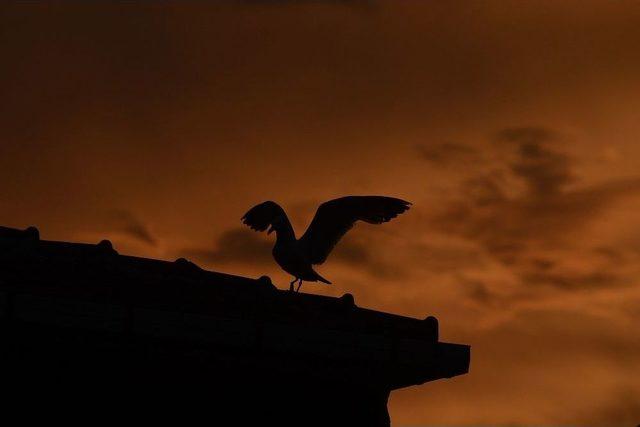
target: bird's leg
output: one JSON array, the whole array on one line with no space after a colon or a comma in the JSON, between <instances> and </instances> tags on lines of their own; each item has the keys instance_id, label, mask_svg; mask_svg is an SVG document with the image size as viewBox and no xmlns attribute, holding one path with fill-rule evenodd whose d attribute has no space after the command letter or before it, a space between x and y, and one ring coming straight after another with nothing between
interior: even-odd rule
<instances>
[{"instance_id":1,"label":"bird's leg","mask_svg":"<svg viewBox=\"0 0 640 427\"><path fill-rule=\"evenodd\" d=\"M298 282L298 278L296 276L293 281L290 282L290 292L293 292L294 290L294 285L297 280Z\"/></svg>"},{"instance_id":2,"label":"bird's leg","mask_svg":"<svg viewBox=\"0 0 640 427\"><path fill-rule=\"evenodd\" d=\"M299 292L301 286L303 281L302 279L299 279L299 282L296 292Z\"/></svg>"}]
</instances>

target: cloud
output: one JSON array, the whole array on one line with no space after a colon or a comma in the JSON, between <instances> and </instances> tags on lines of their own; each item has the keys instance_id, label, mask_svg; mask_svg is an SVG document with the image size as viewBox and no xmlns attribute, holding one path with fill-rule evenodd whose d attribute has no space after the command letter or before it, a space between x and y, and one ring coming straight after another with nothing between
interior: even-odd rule
<instances>
[{"instance_id":1,"label":"cloud","mask_svg":"<svg viewBox=\"0 0 640 427\"><path fill-rule=\"evenodd\" d=\"M481 167L460 184L457 191L430 220L431 227L437 231L478 243L493 260L502 266L520 286L526 288L546 286L571 291L619 285L625 283L621 267L623 262L631 257L595 255L597 247L585 247L576 243L591 224L600 219L620 200L634 194L640 194L640 178L613 180L594 185L578 187L570 185L577 181L575 172L576 158L561 150L556 142L562 138L558 132L542 127L510 127L498 132L496 150L507 149L506 156L498 156L491 168ZM489 295L480 284L470 287L470 297L477 302L490 301Z\"/></svg>"},{"instance_id":2,"label":"cloud","mask_svg":"<svg viewBox=\"0 0 640 427\"><path fill-rule=\"evenodd\" d=\"M422 144L415 147L421 158L435 165L448 165L454 163L467 162L479 159L479 152L474 148L468 145L454 142L442 142L444 143L432 144Z\"/></svg>"},{"instance_id":3,"label":"cloud","mask_svg":"<svg viewBox=\"0 0 640 427\"><path fill-rule=\"evenodd\" d=\"M498 140L501 141L520 144L534 143L547 142L555 139L559 135L555 131L547 127L541 126L515 126L501 129L496 134Z\"/></svg>"},{"instance_id":4,"label":"cloud","mask_svg":"<svg viewBox=\"0 0 640 427\"><path fill-rule=\"evenodd\" d=\"M572 290L585 289L597 287L609 287L617 285L621 279L612 271L589 271L585 273L581 273L561 271L557 272L533 271L521 273L521 278L523 282L529 285L549 285L564 289Z\"/></svg>"},{"instance_id":5,"label":"cloud","mask_svg":"<svg viewBox=\"0 0 640 427\"><path fill-rule=\"evenodd\" d=\"M192 257L198 260L210 263L240 263L257 264L262 265L274 262L271 253L273 243L248 229L240 228L233 228L222 233L210 248L196 248L186 249L182 251L183 256Z\"/></svg>"},{"instance_id":6,"label":"cloud","mask_svg":"<svg viewBox=\"0 0 640 427\"><path fill-rule=\"evenodd\" d=\"M386 255L388 251L384 244L370 229L356 234L348 234L337 244L333 252L330 256L327 262L336 261L354 270L360 270L364 271L372 277L377 278L399 278L406 277L406 272L401 268L395 265Z\"/></svg>"},{"instance_id":7,"label":"cloud","mask_svg":"<svg viewBox=\"0 0 640 427\"><path fill-rule=\"evenodd\" d=\"M467 295L473 302L485 306L494 306L497 299L495 294L491 290L489 285L484 281L464 278L460 276L459 281L464 287Z\"/></svg>"},{"instance_id":8,"label":"cloud","mask_svg":"<svg viewBox=\"0 0 640 427\"><path fill-rule=\"evenodd\" d=\"M329 259L339 260L341 262L351 265L357 266L368 265L373 262L373 257L370 249L364 241L351 238L347 235L336 245Z\"/></svg>"},{"instance_id":9,"label":"cloud","mask_svg":"<svg viewBox=\"0 0 640 427\"><path fill-rule=\"evenodd\" d=\"M111 231L123 234L139 242L152 246L157 246L157 238L152 234L147 225L142 222L138 217L128 210L112 210L107 214L106 227L107 231Z\"/></svg>"},{"instance_id":10,"label":"cloud","mask_svg":"<svg viewBox=\"0 0 640 427\"><path fill-rule=\"evenodd\" d=\"M512 172L518 177L524 180L529 191L536 197L550 197L562 190L565 186L573 181L572 160L567 154L556 151L546 146L554 137L554 132L543 128L515 128L501 132L507 134L501 136L509 141L517 144L517 159L511 166Z\"/></svg>"}]
</instances>

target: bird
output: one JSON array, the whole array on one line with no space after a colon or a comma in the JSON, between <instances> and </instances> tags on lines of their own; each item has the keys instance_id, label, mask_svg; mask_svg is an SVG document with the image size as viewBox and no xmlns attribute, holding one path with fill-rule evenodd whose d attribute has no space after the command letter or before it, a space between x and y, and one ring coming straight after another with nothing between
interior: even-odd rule
<instances>
[{"instance_id":1,"label":"bird","mask_svg":"<svg viewBox=\"0 0 640 427\"><path fill-rule=\"evenodd\" d=\"M346 196L324 202L318 207L314 217L303 235L297 239L293 228L283 208L274 201L266 201L251 208L240 220L255 231L263 232L267 229L267 234L276 233L276 241L272 251L274 259L282 269L294 277L290 284L290 291L294 291L294 285L298 281L297 293L299 291L303 281L313 282L332 283L314 270L313 266L324 263L333 249L342 237L360 220L374 225L387 222L409 209L411 203L397 198L384 196Z\"/></svg>"}]
</instances>

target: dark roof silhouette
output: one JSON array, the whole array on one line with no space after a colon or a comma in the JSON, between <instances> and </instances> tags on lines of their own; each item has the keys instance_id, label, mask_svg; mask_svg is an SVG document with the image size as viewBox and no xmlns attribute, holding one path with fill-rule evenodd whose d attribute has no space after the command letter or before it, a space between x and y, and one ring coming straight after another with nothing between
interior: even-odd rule
<instances>
[{"instance_id":1,"label":"dark roof silhouette","mask_svg":"<svg viewBox=\"0 0 640 427\"><path fill-rule=\"evenodd\" d=\"M248 422L271 420L284 425L311 420L365 422L369 425L388 425L386 402L390 390L467 373L471 351L468 346L438 342L438 321L432 317L420 320L357 307L351 294L336 298L277 290L268 277L254 279L207 271L182 258L172 262L121 255L105 240L95 245L41 240L37 229L18 230L0 226L0 315L3 331L9 330L8 352L0 352L3 362L13 365L7 384L29 384L30 393L56 386L56 376L64 376L64 384L81 384L81 389L102 393L122 383L120 393L155 397L152 405L135 407L164 419L169 407L157 402L188 405L190 416L205 416L214 406L217 419L230 415ZM322 410L316 413L318 399L323 399ZM75 398L88 399L84 393Z\"/></svg>"}]
</instances>

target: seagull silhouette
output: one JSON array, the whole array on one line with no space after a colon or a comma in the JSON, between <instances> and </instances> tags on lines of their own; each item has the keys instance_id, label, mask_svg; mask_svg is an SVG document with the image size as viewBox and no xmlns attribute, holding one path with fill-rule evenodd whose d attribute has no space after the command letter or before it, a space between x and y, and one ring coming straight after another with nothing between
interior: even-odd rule
<instances>
[{"instance_id":1,"label":"seagull silhouette","mask_svg":"<svg viewBox=\"0 0 640 427\"><path fill-rule=\"evenodd\" d=\"M319 206L311 223L300 239L296 239L294 230L283 208L273 201L266 201L251 208L240 220L255 231L265 231L269 227L268 234L276 231L276 241L272 253L276 261L282 269L295 277L290 283L290 291L294 290L294 284L298 282L297 293L303 281L331 283L314 271L313 265L324 263L332 250L341 238L360 220L373 224L378 224L387 222L409 209L411 203L397 198L381 196L348 196L327 201Z\"/></svg>"}]
</instances>

